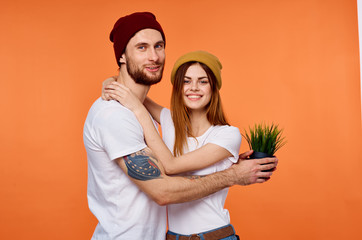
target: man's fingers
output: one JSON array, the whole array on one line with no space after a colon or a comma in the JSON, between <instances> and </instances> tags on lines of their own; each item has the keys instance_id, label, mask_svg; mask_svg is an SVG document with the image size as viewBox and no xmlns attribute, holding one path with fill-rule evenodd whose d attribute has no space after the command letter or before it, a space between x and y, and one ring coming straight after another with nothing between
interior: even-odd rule
<instances>
[{"instance_id":1,"label":"man's fingers","mask_svg":"<svg viewBox=\"0 0 362 240\"><path fill-rule=\"evenodd\" d=\"M256 159L257 163L259 164L263 164L276 163L276 164L278 163L278 159L275 157L271 157L273 158L266 158Z\"/></svg>"},{"instance_id":2,"label":"man's fingers","mask_svg":"<svg viewBox=\"0 0 362 240\"><path fill-rule=\"evenodd\" d=\"M245 152L239 155L239 159L245 159L250 156L253 152L253 150L252 150Z\"/></svg>"},{"instance_id":3,"label":"man's fingers","mask_svg":"<svg viewBox=\"0 0 362 240\"><path fill-rule=\"evenodd\" d=\"M260 165L260 169L261 171L265 171L270 170L276 167L276 164L275 163L272 163L268 164L262 164Z\"/></svg>"},{"instance_id":4,"label":"man's fingers","mask_svg":"<svg viewBox=\"0 0 362 240\"><path fill-rule=\"evenodd\" d=\"M256 182L257 183L263 183L269 180L271 178L269 177L264 177L266 178L261 177L257 179Z\"/></svg>"},{"instance_id":5,"label":"man's fingers","mask_svg":"<svg viewBox=\"0 0 362 240\"><path fill-rule=\"evenodd\" d=\"M274 171L261 171L257 173L257 177L260 178L270 178L272 176L273 172Z\"/></svg>"},{"instance_id":6,"label":"man's fingers","mask_svg":"<svg viewBox=\"0 0 362 240\"><path fill-rule=\"evenodd\" d=\"M269 180L270 178L271 177L267 177L263 178L258 178L256 181L256 183L263 183Z\"/></svg>"}]
</instances>

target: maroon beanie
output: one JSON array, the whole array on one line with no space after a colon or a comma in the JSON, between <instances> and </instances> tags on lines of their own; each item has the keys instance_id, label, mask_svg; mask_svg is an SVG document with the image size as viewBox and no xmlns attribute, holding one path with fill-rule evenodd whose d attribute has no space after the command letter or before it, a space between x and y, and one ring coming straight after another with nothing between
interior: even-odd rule
<instances>
[{"instance_id":1,"label":"maroon beanie","mask_svg":"<svg viewBox=\"0 0 362 240\"><path fill-rule=\"evenodd\" d=\"M110 34L110 39L114 46L114 50L117 63L120 67L120 64L119 60L121 56L124 52L127 45L129 41L138 31L148 28L158 30L161 34L165 42L165 36L161 26L156 20L155 15L149 12L137 12L132 14L122 17L116 22Z\"/></svg>"}]
</instances>

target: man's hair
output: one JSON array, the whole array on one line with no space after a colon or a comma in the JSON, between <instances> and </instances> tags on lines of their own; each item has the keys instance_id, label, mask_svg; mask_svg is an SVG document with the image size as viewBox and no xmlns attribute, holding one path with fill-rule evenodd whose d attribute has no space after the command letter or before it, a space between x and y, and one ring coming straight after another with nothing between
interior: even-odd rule
<instances>
[{"instance_id":1,"label":"man's hair","mask_svg":"<svg viewBox=\"0 0 362 240\"><path fill-rule=\"evenodd\" d=\"M183 154L183 150L186 145L187 148L187 137L194 137L191 131L192 130L191 125L189 114L189 110L186 106L184 102L183 94L184 78L187 71L190 66L194 64L199 64L205 71L208 77L211 87L212 93L210 101L206 107L207 109L207 118L209 122L213 125L229 125L224 114L223 110L216 77L208 66L202 63L194 61L183 63L178 69L177 69L173 86L171 100L171 113L175 128L175 142L173 152L176 157Z\"/></svg>"}]
</instances>

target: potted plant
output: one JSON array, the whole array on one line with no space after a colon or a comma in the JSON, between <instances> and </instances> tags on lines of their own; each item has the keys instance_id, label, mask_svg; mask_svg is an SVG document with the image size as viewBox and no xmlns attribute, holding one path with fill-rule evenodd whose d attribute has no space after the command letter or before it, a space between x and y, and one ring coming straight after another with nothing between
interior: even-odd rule
<instances>
[{"instance_id":1,"label":"potted plant","mask_svg":"<svg viewBox=\"0 0 362 240\"><path fill-rule=\"evenodd\" d=\"M274 157L275 152L279 150L283 146L286 144L285 137L282 137L283 129L279 129L279 126L274 124L269 125L263 124L255 124L254 128L249 127L250 134L245 129L245 134L242 135L247 141L249 145L250 149L254 151L250 158L251 159L263 158L268 157Z\"/></svg>"}]
</instances>

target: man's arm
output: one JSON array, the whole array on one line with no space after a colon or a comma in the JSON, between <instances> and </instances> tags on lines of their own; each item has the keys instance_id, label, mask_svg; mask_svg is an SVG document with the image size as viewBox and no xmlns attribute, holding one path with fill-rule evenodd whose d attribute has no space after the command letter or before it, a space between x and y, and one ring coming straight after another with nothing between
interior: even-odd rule
<instances>
[{"instance_id":1,"label":"man's arm","mask_svg":"<svg viewBox=\"0 0 362 240\"><path fill-rule=\"evenodd\" d=\"M239 160L239 162L226 170L205 176L192 176L184 177L178 176L174 177L170 177L165 174L161 163L153 155L151 149L146 148L133 154L121 158L115 159L121 168L139 188L160 205L185 202L195 200L209 195L227 187L234 185L247 185L255 183L261 183L267 181L273 172L262 172L262 170L268 170L276 167L278 160L275 158L270 158L250 160ZM245 158L253 152L248 153L240 156L240 158Z\"/></svg>"}]
</instances>

